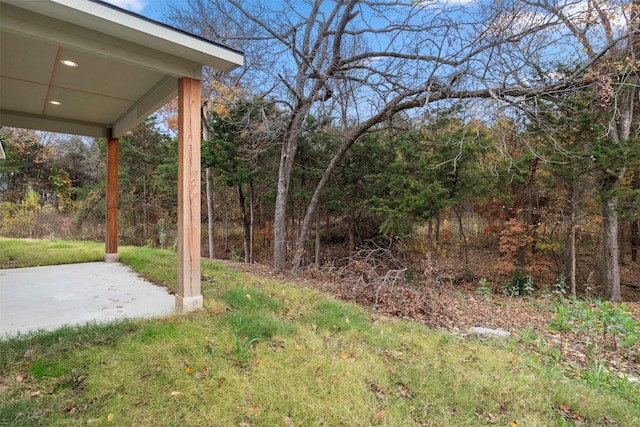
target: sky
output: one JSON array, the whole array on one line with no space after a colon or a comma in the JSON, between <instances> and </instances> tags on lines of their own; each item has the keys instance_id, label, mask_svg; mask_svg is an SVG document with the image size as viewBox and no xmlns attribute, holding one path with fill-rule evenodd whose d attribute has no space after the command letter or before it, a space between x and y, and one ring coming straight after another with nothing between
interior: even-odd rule
<instances>
[{"instance_id":1,"label":"sky","mask_svg":"<svg viewBox=\"0 0 640 427\"><path fill-rule=\"evenodd\" d=\"M186 0L101 0L122 8L142 15L155 20L162 22L164 21L164 11L170 4L174 5ZM477 0L440 0L439 3L447 3L451 5L468 5L475 2Z\"/></svg>"},{"instance_id":2,"label":"sky","mask_svg":"<svg viewBox=\"0 0 640 427\"><path fill-rule=\"evenodd\" d=\"M164 11L170 3L178 3L182 0L103 0L104 2L112 4L121 8L147 17L162 22L164 21Z\"/></svg>"}]
</instances>

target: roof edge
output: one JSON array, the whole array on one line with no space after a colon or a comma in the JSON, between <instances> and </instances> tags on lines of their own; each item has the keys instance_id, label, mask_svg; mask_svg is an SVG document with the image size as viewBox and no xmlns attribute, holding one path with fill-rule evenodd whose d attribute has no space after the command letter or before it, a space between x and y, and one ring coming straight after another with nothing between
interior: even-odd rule
<instances>
[{"instance_id":1,"label":"roof edge","mask_svg":"<svg viewBox=\"0 0 640 427\"><path fill-rule=\"evenodd\" d=\"M66 22L88 28L127 41L132 41L156 50L171 54L178 57L226 72L231 71L244 65L244 54L239 51L170 26L99 0L0 0L0 3L5 3Z\"/></svg>"},{"instance_id":2,"label":"roof edge","mask_svg":"<svg viewBox=\"0 0 640 427\"><path fill-rule=\"evenodd\" d=\"M177 32L187 36L198 39L206 43L212 44L229 51L244 56L244 52L230 47L218 42L213 41L179 28L174 27L171 25L153 19L128 10L102 0L88 0L89 2L97 4L131 16L137 19L141 19L155 25L161 26L168 30Z\"/></svg>"}]
</instances>

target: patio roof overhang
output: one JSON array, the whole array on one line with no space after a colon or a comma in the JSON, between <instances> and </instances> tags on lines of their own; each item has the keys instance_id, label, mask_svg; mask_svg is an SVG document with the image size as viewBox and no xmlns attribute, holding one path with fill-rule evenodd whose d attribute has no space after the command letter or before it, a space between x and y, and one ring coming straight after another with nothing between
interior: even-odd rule
<instances>
[{"instance_id":1,"label":"patio roof overhang","mask_svg":"<svg viewBox=\"0 0 640 427\"><path fill-rule=\"evenodd\" d=\"M200 261L201 257L200 208L201 79L203 65L227 72L243 64L242 53L197 37L96 0L0 0L0 125L107 138L106 154L107 160L105 261L118 260L118 139L171 99L178 97L178 290L176 294L176 310L183 312L201 308L203 304L200 289Z\"/></svg>"},{"instance_id":2,"label":"patio roof overhang","mask_svg":"<svg viewBox=\"0 0 640 427\"><path fill-rule=\"evenodd\" d=\"M0 125L98 137L107 137L109 128L113 137L120 137L178 94L178 80L183 77L201 80L203 65L223 71L230 71L244 63L242 53L192 35L96 0L0 0Z\"/></svg>"}]
</instances>

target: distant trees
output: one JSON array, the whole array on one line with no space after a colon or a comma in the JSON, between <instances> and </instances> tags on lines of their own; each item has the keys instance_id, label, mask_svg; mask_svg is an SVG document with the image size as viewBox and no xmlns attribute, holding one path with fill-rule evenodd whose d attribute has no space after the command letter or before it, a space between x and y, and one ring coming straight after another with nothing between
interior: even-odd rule
<instances>
[{"instance_id":1,"label":"distant trees","mask_svg":"<svg viewBox=\"0 0 640 427\"><path fill-rule=\"evenodd\" d=\"M461 208L475 198L484 200L495 193L492 176L489 169L482 167L481 160L494 150L488 127L476 122L465 124L457 118L446 117L427 119L423 122L413 120L411 127L395 129L390 142L394 149L394 158L380 177L385 184L381 195L373 197L374 205L384 214L385 220L380 230L389 234L402 235L411 233L416 225L428 223L443 216L447 209L451 209L458 214L463 245L466 251L466 240L459 213L455 208ZM428 234L427 248L431 258L433 250L430 231Z\"/></svg>"},{"instance_id":2,"label":"distant trees","mask_svg":"<svg viewBox=\"0 0 640 427\"><path fill-rule=\"evenodd\" d=\"M297 241L293 265L299 265L322 198L329 181L347 153L363 135L398 112L424 109L452 99L483 98L501 102L502 106L518 108L522 101L582 85L585 72L626 36L620 32L610 31L612 13L621 10L633 15L633 8L591 1L583 7L545 2L473 2L461 7L451 3L411 3L350 1L327 4L320 1L298 2L283 1L266 4L246 4L233 0L224 4L199 0L191 6L188 14L175 13L175 17L188 18L189 26L220 41L231 42L257 54L248 73L257 84L253 86L257 93L267 93L288 112L282 146L274 218L274 264L281 267L287 260L287 235L288 200L295 158L306 117L317 110L327 111L342 128L342 142L335 150L309 200ZM560 79L540 79L533 86L534 78L551 63L564 60L575 62L587 60L572 73ZM592 38L601 34L605 43L596 43ZM218 31L213 19L226 22ZM570 53L573 57L560 58L557 52ZM600 24L604 33L593 29Z\"/></svg>"},{"instance_id":3,"label":"distant trees","mask_svg":"<svg viewBox=\"0 0 640 427\"><path fill-rule=\"evenodd\" d=\"M48 179L51 175L54 167L52 161L53 149L50 145L46 145L42 142L39 134L35 131L5 127L0 129L0 134L6 154L7 159L0 162L0 188L2 192L0 200L15 202L20 201L26 193L27 188L31 188L38 193L43 194L51 193L53 189Z\"/></svg>"},{"instance_id":4,"label":"distant trees","mask_svg":"<svg viewBox=\"0 0 640 427\"><path fill-rule=\"evenodd\" d=\"M244 238L244 262L252 263L254 259L254 243L256 210L263 196L273 184L270 166L274 147L278 139L282 136L280 126L282 122L279 111L271 104L260 99L248 100L237 99L225 104L225 108L210 112L206 123L208 140L203 141L202 159L206 168L212 168L213 173L220 176L226 185L235 189L242 223Z\"/></svg>"},{"instance_id":5,"label":"distant trees","mask_svg":"<svg viewBox=\"0 0 640 427\"><path fill-rule=\"evenodd\" d=\"M119 148L119 187L120 233L124 241L140 244L152 243L164 247L173 245L174 225L177 214L177 141L158 128L154 117L135 127L131 135L120 139ZM103 191L104 183L99 187Z\"/></svg>"},{"instance_id":6,"label":"distant trees","mask_svg":"<svg viewBox=\"0 0 640 427\"><path fill-rule=\"evenodd\" d=\"M46 133L2 127L1 132L8 159L0 162L0 200L3 204L3 221L0 225L0 231L6 235L26 235L34 238L37 230L58 230L68 237L82 238L88 236L99 238L102 228L94 225L104 222L104 141L72 136ZM176 145L173 139L159 130L154 120L150 119L135 128L131 136L120 139L120 190L121 234L124 242L139 244L150 242L164 246L173 244L171 239L176 209L177 181ZM43 224L38 228L32 227L26 232L24 227L19 229L14 226L29 218ZM67 221L51 218L51 209L66 214ZM36 212L33 208L34 199L41 209Z\"/></svg>"},{"instance_id":7,"label":"distant trees","mask_svg":"<svg viewBox=\"0 0 640 427\"><path fill-rule=\"evenodd\" d=\"M273 265L323 263L322 242L343 242L352 254L368 237L411 234L420 224L434 225L424 237L436 237L445 220L457 223L460 256L466 256L471 233L490 237L503 251L504 270L527 267L526 257L546 251L553 254L557 270L568 277L573 292L589 273L580 272L579 252L586 240L599 249L600 280L613 300L620 300L619 245L628 242L634 261L640 244L637 192L640 186L638 67L640 43L638 2L593 0L586 2L523 1L427 2L359 1L323 2L319 0L259 2L194 0L168 11L173 22L187 30L246 51L247 67L229 76L206 69L203 87L203 157L210 219L239 218L245 262L255 260L255 234L273 242ZM33 133L16 134L3 141L9 158L0 165L0 183L5 200L21 201L28 185L38 192L54 195L59 211L99 212L102 193L100 143L75 138L33 143ZM124 238L140 243L168 244L166 233L175 215L175 141L151 120L121 140L121 203ZM213 188L227 211L213 213ZM19 149L25 161L14 162ZM601 230L592 235L595 223Z\"/></svg>"},{"instance_id":8,"label":"distant trees","mask_svg":"<svg viewBox=\"0 0 640 427\"><path fill-rule=\"evenodd\" d=\"M640 3L636 0L627 2L591 1L586 4L558 4L554 2L527 0L522 2L533 8L531 12L541 19L553 19L561 25L563 37L568 39L567 45L574 48L573 55L568 58L569 62L577 65L571 75L579 77L580 84L572 85L569 89L575 91L587 86L592 88L591 104L587 107L593 116L592 126L603 126L603 132L592 139L591 155L594 162L594 167L598 172L599 198L602 215L602 280L608 290L611 301L621 301L620 287L618 232L618 205L620 185L630 164L637 155L637 139L640 134L638 125L640 80L638 61L640 57ZM557 100L557 96L549 94Z\"/></svg>"}]
</instances>

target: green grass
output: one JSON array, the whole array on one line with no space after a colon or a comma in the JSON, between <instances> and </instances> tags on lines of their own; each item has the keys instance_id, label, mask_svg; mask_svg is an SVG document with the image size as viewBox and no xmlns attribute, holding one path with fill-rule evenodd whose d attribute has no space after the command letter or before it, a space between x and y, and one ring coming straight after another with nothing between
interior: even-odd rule
<instances>
[{"instance_id":1,"label":"green grass","mask_svg":"<svg viewBox=\"0 0 640 427\"><path fill-rule=\"evenodd\" d=\"M342 303L327 295L297 285L254 277L213 262L202 262L204 309L200 312L153 320L125 321L31 334L0 341L0 425L72 425L237 426L244 422L251 426L314 426L508 426L512 420L519 426L640 425L640 401L628 389L621 393L605 386L608 382L566 378L560 365L551 367L533 353L519 350L520 346L468 340L415 323L382 317L355 305ZM175 253L144 248L121 248L122 259L158 283L175 288Z\"/></svg>"},{"instance_id":2,"label":"green grass","mask_svg":"<svg viewBox=\"0 0 640 427\"><path fill-rule=\"evenodd\" d=\"M31 267L43 265L54 265L74 263L102 261L104 254L104 243L77 241L38 240L24 239L16 239L0 238L0 269L13 268Z\"/></svg>"}]
</instances>

